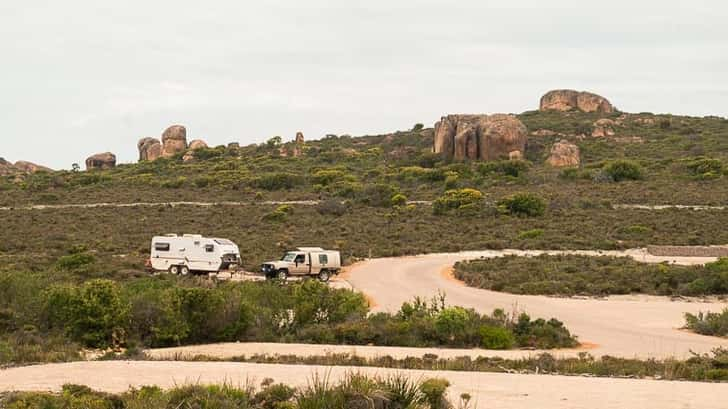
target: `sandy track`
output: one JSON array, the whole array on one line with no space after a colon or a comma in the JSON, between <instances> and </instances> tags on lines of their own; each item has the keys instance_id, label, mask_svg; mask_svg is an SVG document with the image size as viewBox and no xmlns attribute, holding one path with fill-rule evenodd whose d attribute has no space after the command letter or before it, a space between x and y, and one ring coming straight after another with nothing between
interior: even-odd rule
<instances>
[{"instance_id":1,"label":"sandy track","mask_svg":"<svg viewBox=\"0 0 728 409\"><path fill-rule=\"evenodd\" d=\"M377 259L358 264L349 271L348 280L355 288L362 291L376 301L375 311L394 311L414 296L431 297L439 291L446 293L448 304L470 307L483 312L490 312L496 308L526 310L532 317L555 318L562 320L572 332L578 335L581 341L599 345L588 352L597 356L606 355L646 358L689 357L691 351L703 353L720 346L728 347L728 340L694 334L679 329L684 323L683 316L684 312L719 311L728 306L726 302L705 302L671 301L668 297L645 296L616 296L605 299L579 299L516 295L471 288L442 274L443 269L460 260L502 256L504 254L532 255L544 253L540 251L489 251L437 254L398 258ZM665 260L684 264L699 263L715 260L711 258L670 258L650 256L640 249L622 252L569 251L565 252L549 251L548 254L627 255L644 262L657 262Z\"/></svg>"},{"instance_id":2,"label":"sandy track","mask_svg":"<svg viewBox=\"0 0 728 409\"><path fill-rule=\"evenodd\" d=\"M80 362L16 368L0 371L0 390L4 391L21 389L38 391L57 390L65 383L85 384L96 390L119 392L126 390L131 386L156 385L166 388L189 383L215 383L226 382L236 385L243 385L250 381L258 383L266 376L291 385L305 386L313 374L328 375L332 381L340 378L350 371L383 376L395 373L405 374L417 379L432 377L445 377L451 382L450 397L455 399L463 392L470 393L479 408L499 409L532 408L550 409L557 408L623 409L628 408L683 409L688 408L715 409L724 408L728 388L725 384L573 377L541 375L526 375L440 371L391 370L387 369L256 364L225 362L205 362L101 361L97 362Z\"/></svg>"},{"instance_id":3,"label":"sandy track","mask_svg":"<svg viewBox=\"0 0 728 409\"><path fill-rule=\"evenodd\" d=\"M104 202L94 203L59 204L43 204L20 206L6 206L0 207L0 211L17 210L47 210L77 208L86 209L95 208L162 207L168 206L173 207L187 206L198 207L224 206L233 207L261 205L281 205L314 206L319 204L320 200L293 200L289 201L254 201L241 202L231 201L211 202L189 201L159 202L143 202L121 203ZM661 205L639 204L615 204L611 206L613 210L651 210L655 211L672 209L681 210L705 211L716 210L726 210L728 206L700 205L679 205L667 204ZM413 200L406 203L408 204L421 205L431 205L433 201L425 200Z\"/></svg>"}]
</instances>

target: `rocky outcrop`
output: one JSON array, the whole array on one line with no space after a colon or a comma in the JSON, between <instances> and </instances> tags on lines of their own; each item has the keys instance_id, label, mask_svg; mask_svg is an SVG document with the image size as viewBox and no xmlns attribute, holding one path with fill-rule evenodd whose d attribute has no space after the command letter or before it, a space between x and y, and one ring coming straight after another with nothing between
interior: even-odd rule
<instances>
[{"instance_id":1,"label":"rocky outcrop","mask_svg":"<svg viewBox=\"0 0 728 409\"><path fill-rule=\"evenodd\" d=\"M181 125L173 125L165 130L162 136L162 151L161 156L167 158L186 151L187 147L186 132L186 128Z\"/></svg>"},{"instance_id":2,"label":"rocky outcrop","mask_svg":"<svg viewBox=\"0 0 728 409\"><path fill-rule=\"evenodd\" d=\"M53 170L47 167L36 164L31 162L25 161L18 161L14 163L14 168L23 173L29 174L39 172L52 172Z\"/></svg>"},{"instance_id":3,"label":"rocky outcrop","mask_svg":"<svg viewBox=\"0 0 728 409\"><path fill-rule=\"evenodd\" d=\"M527 130L524 124L514 116L505 114L495 114L491 115L447 115L435 124L434 135L434 152L456 160L490 160L503 159L522 154L525 150Z\"/></svg>"},{"instance_id":4,"label":"rocky outcrop","mask_svg":"<svg viewBox=\"0 0 728 409\"><path fill-rule=\"evenodd\" d=\"M304 134L300 131L296 133L295 142L297 144L304 144L305 140L304 139Z\"/></svg>"},{"instance_id":5,"label":"rocky outcrop","mask_svg":"<svg viewBox=\"0 0 728 409\"><path fill-rule=\"evenodd\" d=\"M47 167L36 164L31 162L25 161L18 161L13 164L3 158L0 158L0 176L12 175L29 174L40 172L52 172L53 170Z\"/></svg>"},{"instance_id":6,"label":"rocky outcrop","mask_svg":"<svg viewBox=\"0 0 728 409\"><path fill-rule=\"evenodd\" d=\"M580 151L578 146L566 140L561 140L553 145L551 149L550 154L547 160L548 164L554 167L575 167L580 165Z\"/></svg>"},{"instance_id":7,"label":"rocky outcrop","mask_svg":"<svg viewBox=\"0 0 728 409\"><path fill-rule=\"evenodd\" d=\"M116 166L116 157L113 153L109 152L105 152L103 153L96 154L87 158L85 162L86 170L94 170L111 169Z\"/></svg>"},{"instance_id":8,"label":"rocky outcrop","mask_svg":"<svg viewBox=\"0 0 728 409\"><path fill-rule=\"evenodd\" d=\"M617 124L614 120L603 118L596 121L593 125L592 137L600 138L601 137L610 137L615 135L615 129Z\"/></svg>"},{"instance_id":9,"label":"rocky outcrop","mask_svg":"<svg viewBox=\"0 0 728 409\"><path fill-rule=\"evenodd\" d=\"M155 138L147 137L139 140L137 145L139 153L139 161L153 161L161 157L162 151L162 145L160 141Z\"/></svg>"},{"instance_id":10,"label":"rocky outcrop","mask_svg":"<svg viewBox=\"0 0 728 409\"><path fill-rule=\"evenodd\" d=\"M198 139L197 139L190 141L188 148L188 149L193 151L196 150L201 149L208 148L208 146L206 142L202 140Z\"/></svg>"},{"instance_id":11,"label":"rocky outcrop","mask_svg":"<svg viewBox=\"0 0 728 409\"><path fill-rule=\"evenodd\" d=\"M613 113L615 109L611 103L604 97L588 92L583 92L572 90L553 90L545 94L540 101L540 111L569 111L576 110L586 112Z\"/></svg>"},{"instance_id":12,"label":"rocky outcrop","mask_svg":"<svg viewBox=\"0 0 728 409\"><path fill-rule=\"evenodd\" d=\"M16 170L13 164L0 157L0 176L10 175L15 173L17 171Z\"/></svg>"}]
</instances>

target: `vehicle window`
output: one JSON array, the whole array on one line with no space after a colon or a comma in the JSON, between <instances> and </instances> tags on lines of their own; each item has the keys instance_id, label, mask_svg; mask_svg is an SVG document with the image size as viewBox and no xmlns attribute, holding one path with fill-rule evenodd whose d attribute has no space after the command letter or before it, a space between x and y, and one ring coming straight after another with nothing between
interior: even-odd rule
<instances>
[{"instance_id":1,"label":"vehicle window","mask_svg":"<svg viewBox=\"0 0 728 409\"><path fill-rule=\"evenodd\" d=\"M291 262L295 260L296 254L297 253L289 252L285 254L281 260L287 262Z\"/></svg>"},{"instance_id":2,"label":"vehicle window","mask_svg":"<svg viewBox=\"0 0 728 409\"><path fill-rule=\"evenodd\" d=\"M214 252L214 245L210 244L204 245L205 251L209 253Z\"/></svg>"},{"instance_id":3,"label":"vehicle window","mask_svg":"<svg viewBox=\"0 0 728 409\"><path fill-rule=\"evenodd\" d=\"M158 251L169 251L170 249L170 244L168 243L155 243L154 246L155 250Z\"/></svg>"},{"instance_id":4,"label":"vehicle window","mask_svg":"<svg viewBox=\"0 0 728 409\"><path fill-rule=\"evenodd\" d=\"M303 255L298 255L297 257L296 255L295 262L298 263L304 263L305 261L305 256Z\"/></svg>"},{"instance_id":5,"label":"vehicle window","mask_svg":"<svg viewBox=\"0 0 728 409\"><path fill-rule=\"evenodd\" d=\"M319 264L320 264L324 265L328 263L328 256L325 254L320 254L319 257Z\"/></svg>"}]
</instances>

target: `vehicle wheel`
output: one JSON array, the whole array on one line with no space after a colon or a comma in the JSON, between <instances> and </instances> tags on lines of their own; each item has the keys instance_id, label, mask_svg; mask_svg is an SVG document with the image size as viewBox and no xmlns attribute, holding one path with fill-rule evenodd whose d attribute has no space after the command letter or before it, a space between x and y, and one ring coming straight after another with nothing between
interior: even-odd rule
<instances>
[{"instance_id":1,"label":"vehicle wheel","mask_svg":"<svg viewBox=\"0 0 728 409\"><path fill-rule=\"evenodd\" d=\"M190 271L189 268L189 267L183 265L183 266L180 267L180 273L183 275L188 275Z\"/></svg>"},{"instance_id":2,"label":"vehicle wheel","mask_svg":"<svg viewBox=\"0 0 728 409\"><path fill-rule=\"evenodd\" d=\"M326 270L321 270L319 274L318 273L318 277L321 282L325 282L329 281L330 277L330 273Z\"/></svg>"},{"instance_id":3,"label":"vehicle wheel","mask_svg":"<svg viewBox=\"0 0 728 409\"><path fill-rule=\"evenodd\" d=\"M282 281L288 280L287 279L288 273L286 270L280 269L282 270L278 270L276 277L278 279Z\"/></svg>"},{"instance_id":4,"label":"vehicle wheel","mask_svg":"<svg viewBox=\"0 0 728 409\"><path fill-rule=\"evenodd\" d=\"M173 266L170 266L168 271L169 271L170 274L174 274L175 275L179 274L180 271L179 266L175 265L171 265Z\"/></svg>"}]
</instances>

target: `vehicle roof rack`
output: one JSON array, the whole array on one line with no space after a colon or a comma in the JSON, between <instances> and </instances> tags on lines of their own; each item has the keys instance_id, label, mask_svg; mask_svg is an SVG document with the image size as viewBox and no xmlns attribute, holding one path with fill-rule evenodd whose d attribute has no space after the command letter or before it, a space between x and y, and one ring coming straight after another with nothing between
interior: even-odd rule
<instances>
[{"instance_id":1,"label":"vehicle roof rack","mask_svg":"<svg viewBox=\"0 0 728 409\"><path fill-rule=\"evenodd\" d=\"M324 249L320 247L298 247L297 249L300 251L324 251Z\"/></svg>"}]
</instances>

